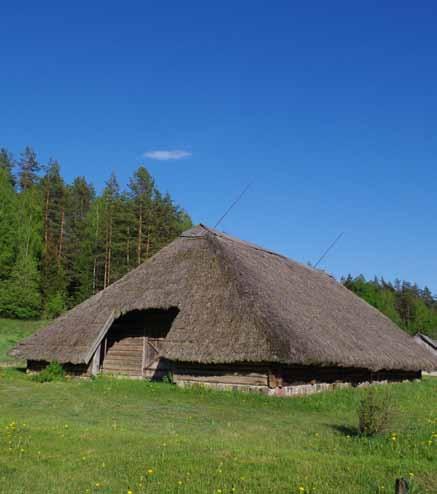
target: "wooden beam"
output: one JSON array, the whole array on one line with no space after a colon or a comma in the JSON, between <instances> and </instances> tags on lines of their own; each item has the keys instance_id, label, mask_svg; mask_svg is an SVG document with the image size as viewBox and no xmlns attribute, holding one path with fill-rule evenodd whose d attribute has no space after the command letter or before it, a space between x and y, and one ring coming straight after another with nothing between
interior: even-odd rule
<instances>
[{"instance_id":1,"label":"wooden beam","mask_svg":"<svg viewBox=\"0 0 437 494\"><path fill-rule=\"evenodd\" d=\"M100 367L101 343L97 348L92 359L91 368L91 375L96 375L100 372Z\"/></svg>"}]
</instances>

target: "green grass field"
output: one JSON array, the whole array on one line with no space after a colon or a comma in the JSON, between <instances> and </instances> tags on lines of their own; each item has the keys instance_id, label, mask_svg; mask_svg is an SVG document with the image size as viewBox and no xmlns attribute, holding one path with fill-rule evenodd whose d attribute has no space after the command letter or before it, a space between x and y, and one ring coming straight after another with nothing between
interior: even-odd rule
<instances>
[{"instance_id":1,"label":"green grass field","mask_svg":"<svg viewBox=\"0 0 437 494\"><path fill-rule=\"evenodd\" d=\"M301 398L270 398L258 395L193 389L184 391L169 384L102 378L91 380L72 379L60 382L38 383L16 369L2 369L0 373L0 493L134 493L195 493L225 494L236 493L331 494L394 493L394 478L404 476L412 479L414 493L437 493L437 379L429 378L420 383L396 384L379 388L389 389L396 402L398 412L391 430L380 437L368 439L356 435L356 409L363 389L342 390Z\"/></svg>"}]
</instances>

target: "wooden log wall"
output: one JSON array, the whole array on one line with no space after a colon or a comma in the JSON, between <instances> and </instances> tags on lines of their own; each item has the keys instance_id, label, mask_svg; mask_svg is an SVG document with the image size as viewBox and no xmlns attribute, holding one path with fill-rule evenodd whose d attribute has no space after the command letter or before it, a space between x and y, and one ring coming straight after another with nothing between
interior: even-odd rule
<instances>
[{"instance_id":1,"label":"wooden log wall","mask_svg":"<svg viewBox=\"0 0 437 494\"><path fill-rule=\"evenodd\" d=\"M138 330L133 330L127 334L124 328L123 333L128 336L121 338L108 338L109 348L103 361L102 373L106 373L132 377L143 377L147 379L161 379L167 375L171 374L175 383L180 384L220 385L227 386L262 388L266 390L283 390L286 395L294 394L292 388L310 392L328 389L345 384L355 386L375 382L395 382L409 380L420 379L421 372L397 371L389 371L371 372L365 369L325 367L285 366L277 366L241 364L226 364L222 365L210 364L205 365L190 363L173 362L160 358L153 360L149 365L145 365L144 359L146 354L144 346L147 342L146 338L138 335ZM88 365L63 364L63 367L68 374L79 376L91 375L93 364L93 358ZM28 361L28 371L37 372L48 366L48 362L36 361ZM105 351L102 343L102 353Z\"/></svg>"},{"instance_id":2,"label":"wooden log wall","mask_svg":"<svg viewBox=\"0 0 437 494\"><path fill-rule=\"evenodd\" d=\"M366 369L306 366L273 366L228 364L224 365L208 365L175 363L173 369L173 377L175 382L198 383L263 386L273 389L294 386L322 384L329 384L348 383L352 385L358 385L362 383L389 381L395 382L406 380L420 379L421 372L397 371L388 371L372 372Z\"/></svg>"}]
</instances>

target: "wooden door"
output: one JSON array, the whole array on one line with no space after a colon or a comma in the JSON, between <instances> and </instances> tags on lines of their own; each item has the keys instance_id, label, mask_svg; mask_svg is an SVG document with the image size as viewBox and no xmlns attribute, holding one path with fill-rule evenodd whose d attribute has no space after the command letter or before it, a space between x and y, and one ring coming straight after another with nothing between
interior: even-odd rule
<instances>
[{"instance_id":1,"label":"wooden door","mask_svg":"<svg viewBox=\"0 0 437 494\"><path fill-rule=\"evenodd\" d=\"M159 361L162 338L155 338L145 337L144 340L143 365L143 370L150 370L155 369Z\"/></svg>"}]
</instances>

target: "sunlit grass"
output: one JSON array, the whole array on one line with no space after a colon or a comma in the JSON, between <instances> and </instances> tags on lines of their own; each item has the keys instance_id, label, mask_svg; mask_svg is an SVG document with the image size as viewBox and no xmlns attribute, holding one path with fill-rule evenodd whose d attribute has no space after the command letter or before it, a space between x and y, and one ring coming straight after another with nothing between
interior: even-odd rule
<instances>
[{"instance_id":1,"label":"sunlit grass","mask_svg":"<svg viewBox=\"0 0 437 494\"><path fill-rule=\"evenodd\" d=\"M392 492L395 478L403 475L413 480L414 492L434 492L437 484L437 380L428 379L421 383L389 385L400 412L391 431L381 437L363 438L356 435L356 409L363 390L342 390L303 398L281 399L247 394L178 389L170 385L123 380L97 379L92 381L74 380L40 384L18 371L4 370L0 375L0 492L17 493L128 493L233 493L373 493Z\"/></svg>"},{"instance_id":2,"label":"sunlit grass","mask_svg":"<svg viewBox=\"0 0 437 494\"><path fill-rule=\"evenodd\" d=\"M420 383L396 384L380 387L388 390L396 404L397 414L390 430L380 437L368 438L357 436L357 408L365 389L340 390L301 398L271 398L258 395L202 390L183 390L170 385L138 381L105 379L87 380L71 379L63 382L37 383L22 372L12 369L0 369L0 493L17 494L115 493L148 494L169 493L188 494L275 493L292 494L347 494L394 493L394 479L403 476L412 482L412 494L437 493L437 378L429 378ZM32 332L43 323L0 320L0 361L5 359L5 352L20 338Z\"/></svg>"}]
</instances>

